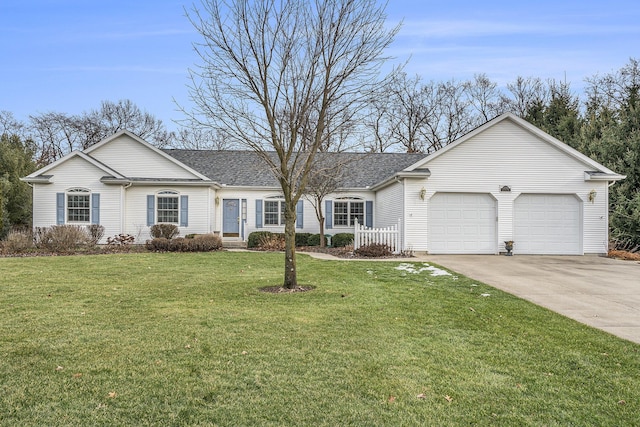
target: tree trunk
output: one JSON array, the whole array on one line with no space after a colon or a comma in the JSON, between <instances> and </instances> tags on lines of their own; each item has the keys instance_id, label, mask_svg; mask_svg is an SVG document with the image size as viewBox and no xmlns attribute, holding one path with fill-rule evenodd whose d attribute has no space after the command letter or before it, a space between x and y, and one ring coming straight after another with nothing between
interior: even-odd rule
<instances>
[{"instance_id":1,"label":"tree trunk","mask_svg":"<svg viewBox=\"0 0 640 427\"><path fill-rule=\"evenodd\" d=\"M326 242L324 230L324 222L325 218L323 217L322 216L319 222L320 242L320 247L322 248L326 247Z\"/></svg>"},{"instance_id":2,"label":"tree trunk","mask_svg":"<svg viewBox=\"0 0 640 427\"><path fill-rule=\"evenodd\" d=\"M292 289L298 287L297 280L296 260L295 247L295 232L296 218L295 203L293 209L289 205L292 203L286 203L285 212L285 264L284 281L283 288Z\"/></svg>"}]
</instances>

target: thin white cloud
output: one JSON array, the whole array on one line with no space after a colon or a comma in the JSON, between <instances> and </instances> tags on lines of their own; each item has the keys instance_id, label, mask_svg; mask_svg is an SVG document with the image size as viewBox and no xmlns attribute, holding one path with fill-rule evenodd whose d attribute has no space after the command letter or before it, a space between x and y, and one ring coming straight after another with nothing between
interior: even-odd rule
<instances>
[{"instance_id":1,"label":"thin white cloud","mask_svg":"<svg viewBox=\"0 0 640 427\"><path fill-rule=\"evenodd\" d=\"M44 71L51 72L125 72L146 73L169 74L180 74L185 75L187 74L186 69L181 68L161 67L153 67L129 65L120 65L118 66L75 66L53 67L44 69Z\"/></svg>"},{"instance_id":2,"label":"thin white cloud","mask_svg":"<svg viewBox=\"0 0 640 427\"><path fill-rule=\"evenodd\" d=\"M636 25L582 24L558 22L523 23L482 20L423 20L419 21L405 21L397 37L455 38L489 36L524 35L548 35L552 36L563 35L595 35L618 34L640 34L640 26Z\"/></svg>"}]
</instances>

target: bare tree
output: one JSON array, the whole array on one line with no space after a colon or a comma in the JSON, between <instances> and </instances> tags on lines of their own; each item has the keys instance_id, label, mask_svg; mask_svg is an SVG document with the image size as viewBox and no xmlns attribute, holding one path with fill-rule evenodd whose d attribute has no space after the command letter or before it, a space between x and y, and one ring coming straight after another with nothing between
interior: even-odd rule
<instances>
[{"instance_id":1,"label":"bare tree","mask_svg":"<svg viewBox=\"0 0 640 427\"><path fill-rule=\"evenodd\" d=\"M157 119L149 113L142 110L129 100L121 100L116 103L109 101L102 101L100 109L76 115L71 115L66 113L50 112L30 116L30 122L26 131L30 139L34 141L36 148L35 153L37 164L42 165L52 162L74 150L82 150L123 129L129 130L144 139L159 147L170 146L175 138L175 134L166 130L161 120Z\"/></svg>"},{"instance_id":2,"label":"bare tree","mask_svg":"<svg viewBox=\"0 0 640 427\"><path fill-rule=\"evenodd\" d=\"M201 62L196 70L191 71L190 95L195 107L190 115L198 124L222 130L237 144L255 151L268 166L280 184L285 202L285 259L284 288L297 288L295 249L296 204L304 192L316 154L326 139L328 128L337 129L341 127L339 111L347 108L352 112L345 117L353 117L368 98L379 78L379 70L384 61L383 52L391 43L398 28L386 29L384 8L372 0L314 0L307 2L295 0L203 0L202 9L193 8L187 15L203 40L195 46ZM270 158L269 151L277 154Z\"/></svg>"},{"instance_id":3,"label":"bare tree","mask_svg":"<svg viewBox=\"0 0 640 427\"><path fill-rule=\"evenodd\" d=\"M182 128L176 133L174 145L179 148L195 150L224 150L228 148L228 144L223 133L218 130L198 128Z\"/></svg>"},{"instance_id":4,"label":"bare tree","mask_svg":"<svg viewBox=\"0 0 640 427\"><path fill-rule=\"evenodd\" d=\"M507 88L512 95L505 100L508 109L518 116L523 118L527 116L533 105L545 105L549 99L549 94L544 83L538 78L526 78L518 76L514 82L507 84Z\"/></svg>"},{"instance_id":5,"label":"bare tree","mask_svg":"<svg viewBox=\"0 0 640 427\"><path fill-rule=\"evenodd\" d=\"M348 172L350 164L354 159L345 156L337 157L335 153L319 153L313 168L309 173L304 196L313 206L319 224L320 238L320 247L326 247L324 224L325 226L325 219L323 207L323 202L328 195L336 191L342 184L343 180Z\"/></svg>"},{"instance_id":6,"label":"bare tree","mask_svg":"<svg viewBox=\"0 0 640 427\"><path fill-rule=\"evenodd\" d=\"M465 87L467 96L476 116L475 125L478 126L498 116L506 111L506 101L497 86L497 83L490 80L486 74L482 73L474 75L474 79L465 83Z\"/></svg>"},{"instance_id":7,"label":"bare tree","mask_svg":"<svg viewBox=\"0 0 640 427\"><path fill-rule=\"evenodd\" d=\"M0 110L0 136L4 134L8 136L15 135L20 136L22 139L25 135L25 127L24 123L18 120L14 117L13 113L5 110Z\"/></svg>"}]
</instances>

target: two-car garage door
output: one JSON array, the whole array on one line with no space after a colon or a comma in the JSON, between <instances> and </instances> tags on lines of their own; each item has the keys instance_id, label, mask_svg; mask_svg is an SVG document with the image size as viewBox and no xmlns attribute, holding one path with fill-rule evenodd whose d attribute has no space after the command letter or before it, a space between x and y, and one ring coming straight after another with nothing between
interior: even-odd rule
<instances>
[{"instance_id":1,"label":"two-car garage door","mask_svg":"<svg viewBox=\"0 0 640 427\"><path fill-rule=\"evenodd\" d=\"M433 254L494 254L498 252L497 241L497 211L496 200L491 194L475 193L437 193L429 200L428 233L428 251ZM567 194L520 194L513 203L513 228L514 254L582 254L582 230L581 203L577 197ZM512 221L503 221L507 224Z\"/></svg>"},{"instance_id":2,"label":"two-car garage door","mask_svg":"<svg viewBox=\"0 0 640 427\"><path fill-rule=\"evenodd\" d=\"M437 193L429 200L428 233L428 243L429 253L436 254L493 254L497 253L496 220L497 215L496 206L496 201L490 194L474 193Z\"/></svg>"},{"instance_id":3,"label":"two-car garage door","mask_svg":"<svg viewBox=\"0 0 640 427\"><path fill-rule=\"evenodd\" d=\"M581 234L582 235L581 203L574 195L564 194L522 194L514 202L514 253L521 254L551 254L574 255L582 254Z\"/></svg>"}]
</instances>

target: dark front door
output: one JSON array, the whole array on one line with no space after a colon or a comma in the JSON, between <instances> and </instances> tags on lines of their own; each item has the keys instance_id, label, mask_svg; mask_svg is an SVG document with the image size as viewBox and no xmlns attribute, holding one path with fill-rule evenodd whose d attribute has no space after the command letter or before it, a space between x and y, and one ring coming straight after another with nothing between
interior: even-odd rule
<instances>
[{"instance_id":1,"label":"dark front door","mask_svg":"<svg viewBox=\"0 0 640 427\"><path fill-rule=\"evenodd\" d=\"M223 199L223 236L230 237L239 237L240 215L240 204L238 199Z\"/></svg>"}]
</instances>

